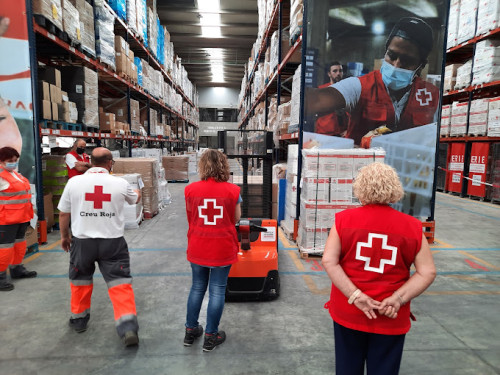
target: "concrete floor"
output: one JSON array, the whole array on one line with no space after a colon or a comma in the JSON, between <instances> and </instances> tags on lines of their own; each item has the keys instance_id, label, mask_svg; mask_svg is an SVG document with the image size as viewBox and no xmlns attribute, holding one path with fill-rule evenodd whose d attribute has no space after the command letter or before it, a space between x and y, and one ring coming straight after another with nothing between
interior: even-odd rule
<instances>
[{"instance_id":1,"label":"concrete floor","mask_svg":"<svg viewBox=\"0 0 500 375\"><path fill-rule=\"evenodd\" d=\"M187 296L190 285L190 269L185 257L187 224L185 217L183 194L184 184L169 184L174 201L156 217L142 223L139 229L126 231L126 236L130 250L140 328L140 347L125 350L115 332L112 309L102 277L96 274L89 330L79 335L68 328L69 308L68 255L60 249L58 232L50 234L48 243L39 252L26 259L26 265L40 274L37 279L16 281L14 292L1 293L0 348L0 374L107 374L333 374L335 361L332 321L323 305L329 298L330 283L318 259L301 260L296 248L281 236L280 245L281 296L277 301L256 303L227 303L220 327L227 332L227 342L211 353L202 353L200 340L190 348L182 346ZM433 250L438 270L437 279L427 292L411 303L417 319L407 337L400 374L460 374L483 375L500 374L500 206L479 202L438 193L436 206L437 240ZM205 322L205 315L202 311L201 323Z\"/></svg>"}]
</instances>

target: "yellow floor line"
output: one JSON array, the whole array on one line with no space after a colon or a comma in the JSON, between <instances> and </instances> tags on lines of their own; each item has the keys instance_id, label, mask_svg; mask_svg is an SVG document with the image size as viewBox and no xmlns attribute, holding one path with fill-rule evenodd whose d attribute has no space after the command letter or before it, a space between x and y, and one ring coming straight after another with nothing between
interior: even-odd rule
<instances>
[{"instance_id":1,"label":"yellow floor line","mask_svg":"<svg viewBox=\"0 0 500 375\"><path fill-rule=\"evenodd\" d=\"M435 239L434 242L439 244L437 245L434 244L430 245L431 249L438 248L453 248L454 246L445 242Z\"/></svg>"},{"instance_id":2,"label":"yellow floor line","mask_svg":"<svg viewBox=\"0 0 500 375\"><path fill-rule=\"evenodd\" d=\"M39 250L43 251L44 250L51 250L57 246L60 245L61 241L62 240L59 240L49 245L44 246L39 248Z\"/></svg>"},{"instance_id":3,"label":"yellow floor line","mask_svg":"<svg viewBox=\"0 0 500 375\"><path fill-rule=\"evenodd\" d=\"M459 253L475 260L482 264L491 268L495 270L500 270L500 268L495 266L494 265L479 258L473 255L468 253L465 251L459 251Z\"/></svg>"},{"instance_id":4,"label":"yellow floor line","mask_svg":"<svg viewBox=\"0 0 500 375\"><path fill-rule=\"evenodd\" d=\"M283 232L281 228L278 228L278 232L280 240L281 240L284 247L287 248L292 248L296 249L298 247L293 245L292 245L288 239Z\"/></svg>"},{"instance_id":5,"label":"yellow floor line","mask_svg":"<svg viewBox=\"0 0 500 375\"><path fill-rule=\"evenodd\" d=\"M41 253L37 253L37 254L32 255L28 257L29 258L23 260L23 263L28 263L34 260L35 259L36 259L42 255Z\"/></svg>"},{"instance_id":6,"label":"yellow floor line","mask_svg":"<svg viewBox=\"0 0 500 375\"><path fill-rule=\"evenodd\" d=\"M325 288L319 289L314 282L311 276L309 275L303 275L303 278L311 293L318 295L328 295L330 294L331 286L329 286Z\"/></svg>"},{"instance_id":7,"label":"yellow floor line","mask_svg":"<svg viewBox=\"0 0 500 375\"><path fill-rule=\"evenodd\" d=\"M305 271L305 267L304 266L300 260L296 252L288 251L290 252L287 252L292 259L296 267L299 271Z\"/></svg>"}]
</instances>

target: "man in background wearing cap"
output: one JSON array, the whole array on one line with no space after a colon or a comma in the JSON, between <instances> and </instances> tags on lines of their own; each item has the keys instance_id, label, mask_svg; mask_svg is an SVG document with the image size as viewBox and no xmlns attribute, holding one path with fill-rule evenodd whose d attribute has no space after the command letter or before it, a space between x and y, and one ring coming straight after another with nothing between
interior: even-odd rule
<instances>
[{"instance_id":1,"label":"man in background wearing cap","mask_svg":"<svg viewBox=\"0 0 500 375\"><path fill-rule=\"evenodd\" d=\"M350 120L345 137L353 139L356 145L360 145L363 135L384 125L393 132L428 124L436 121L436 113L439 102L439 89L435 86L422 80L419 76L426 63L433 44L433 37L432 30L428 24L419 18L410 17L400 19L392 30L386 43L386 51L381 69L369 73L360 77L351 77L323 89L311 89L306 92L306 115L313 115L320 116L345 107L350 112Z\"/></svg>"}]
</instances>

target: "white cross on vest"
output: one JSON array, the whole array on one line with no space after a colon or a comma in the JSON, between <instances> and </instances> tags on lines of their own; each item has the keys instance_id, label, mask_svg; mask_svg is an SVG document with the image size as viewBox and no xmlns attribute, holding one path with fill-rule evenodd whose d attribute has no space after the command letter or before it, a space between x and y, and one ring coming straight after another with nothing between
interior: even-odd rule
<instances>
[{"instance_id":1,"label":"white cross on vest","mask_svg":"<svg viewBox=\"0 0 500 375\"><path fill-rule=\"evenodd\" d=\"M416 99L420 104L422 106L428 106L429 104L432 100L432 93L426 90L428 89L424 88L421 88L423 89L418 89L416 95Z\"/></svg>"},{"instance_id":2,"label":"white cross on vest","mask_svg":"<svg viewBox=\"0 0 500 375\"><path fill-rule=\"evenodd\" d=\"M387 235L371 233L368 233L368 242L358 242L356 249L356 259L360 260L365 262L364 270L383 274L385 265L395 265L396 263L397 247L387 245ZM362 253L362 248L368 249L366 253L370 253L370 256L364 255ZM373 258L375 263L378 257L379 262L378 266L374 265L371 265ZM374 246L374 239L378 239L383 243L379 246L380 241ZM390 251L390 258L384 257L388 253L385 251Z\"/></svg>"},{"instance_id":3,"label":"white cross on vest","mask_svg":"<svg viewBox=\"0 0 500 375\"><path fill-rule=\"evenodd\" d=\"M204 199L203 206L198 206L198 214L200 218L203 218L205 225L216 225L217 219L223 218L223 206L217 206L216 199ZM218 211L218 214L215 212Z\"/></svg>"}]
</instances>

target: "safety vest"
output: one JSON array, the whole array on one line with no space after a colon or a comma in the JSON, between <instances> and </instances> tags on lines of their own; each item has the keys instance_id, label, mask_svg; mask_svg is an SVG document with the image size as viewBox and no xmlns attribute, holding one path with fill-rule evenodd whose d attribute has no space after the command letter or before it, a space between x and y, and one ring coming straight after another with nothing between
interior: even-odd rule
<instances>
[{"instance_id":1,"label":"safety vest","mask_svg":"<svg viewBox=\"0 0 500 375\"><path fill-rule=\"evenodd\" d=\"M232 264L237 261L237 253L239 248L235 224L235 211L241 188L231 183L223 182L217 182L210 177L208 180L196 182L188 185L185 189L186 210L189 227L187 235L188 239L187 258L189 262L205 266L223 266Z\"/></svg>"},{"instance_id":2,"label":"safety vest","mask_svg":"<svg viewBox=\"0 0 500 375\"><path fill-rule=\"evenodd\" d=\"M388 93L379 70L375 70L359 78L361 85L361 94L358 102L354 109L350 112L350 119L346 135L347 138L354 139L355 144L359 145L362 137L368 132L380 126L385 125L394 132L432 123L434 120L434 116L439 103L439 91L437 87L424 81L417 76L414 80L405 109L404 109L398 122L396 122L395 113L393 103Z\"/></svg>"},{"instance_id":3,"label":"safety vest","mask_svg":"<svg viewBox=\"0 0 500 375\"><path fill-rule=\"evenodd\" d=\"M380 301L390 296L410 278L410 268L421 246L422 232L422 226L419 220L395 210L388 205L367 205L359 208L345 210L336 214L335 219L335 225L341 241L341 249L340 262L341 267L357 288L375 300ZM398 335L407 333L410 328L410 301L401 307L395 320L381 315L373 320L368 319L365 314L353 304L348 304L348 298L332 284L330 300L327 305L332 319L343 326L352 329L372 333Z\"/></svg>"},{"instance_id":4,"label":"safety vest","mask_svg":"<svg viewBox=\"0 0 500 375\"><path fill-rule=\"evenodd\" d=\"M334 136L339 136L347 129L348 121L348 114L343 110L339 110L321 117L316 120L315 127L315 133L316 133ZM318 88L325 88L331 86L330 82L322 85L318 86Z\"/></svg>"},{"instance_id":5,"label":"safety vest","mask_svg":"<svg viewBox=\"0 0 500 375\"><path fill-rule=\"evenodd\" d=\"M85 154L80 155L74 151L70 151L69 153L77 159L77 161L83 162L90 163L90 159L88 155L84 153ZM71 168L70 169L68 165L66 165L68 172L68 179L70 179L75 176L83 174L75 169L76 168Z\"/></svg>"},{"instance_id":6,"label":"safety vest","mask_svg":"<svg viewBox=\"0 0 500 375\"><path fill-rule=\"evenodd\" d=\"M9 187L6 189L0 192L0 225L7 225L23 223L30 221L33 217L33 207L31 201L31 193L30 184L28 180L20 174L14 171L13 173L19 178L19 180L8 171L0 167L0 177L9 183Z\"/></svg>"}]
</instances>

